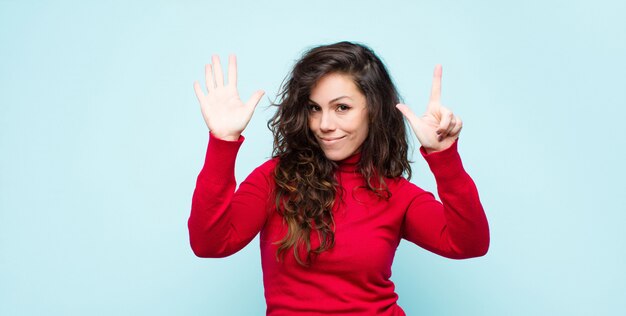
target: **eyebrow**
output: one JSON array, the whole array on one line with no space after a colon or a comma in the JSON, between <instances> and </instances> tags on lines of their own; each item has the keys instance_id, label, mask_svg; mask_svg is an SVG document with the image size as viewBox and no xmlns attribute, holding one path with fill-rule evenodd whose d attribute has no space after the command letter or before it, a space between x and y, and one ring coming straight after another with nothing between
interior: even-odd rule
<instances>
[{"instance_id":1,"label":"eyebrow","mask_svg":"<svg viewBox=\"0 0 626 316\"><path fill-rule=\"evenodd\" d=\"M342 96L335 98L330 101L329 103L332 103L344 98L347 98L352 100L352 98L348 96ZM314 101L310 99L309 100L309 101L317 105L318 104Z\"/></svg>"}]
</instances>

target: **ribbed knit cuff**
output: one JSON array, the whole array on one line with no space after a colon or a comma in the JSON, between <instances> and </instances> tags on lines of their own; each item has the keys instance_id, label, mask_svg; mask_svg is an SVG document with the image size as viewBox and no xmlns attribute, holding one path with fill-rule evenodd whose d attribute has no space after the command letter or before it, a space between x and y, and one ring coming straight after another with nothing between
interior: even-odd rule
<instances>
[{"instance_id":1,"label":"ribbed knit cuff","mask_svg":"<svg viewBox=\"0 0 626 316\"><path fill-rule=\"evenodd\" d=\"M205 159L205 168L210 168L211 169L216 177L215 173L226 173L222 176L232 176L232 170L234 170L235 164L235 159L239 150L239 149L245 138L241 135L237 141L229 141L218 138L211 133L209 133L209 139ZM214 164L210 167L206 164Z\"/></svg>"},{"instance_id":2,"label":"ribbed knit cuff","mask_svg":"<svg viewBox=\"0 0 626 316\"><path fill-rule=\"evenodd\" d=\"M423 146L420 148L420 152L425 159L434 175L438 179L444 179L449 177L453 177L459 174L459 172L464 172L464 170L458 150L457 146L458 142L458 137L457 140L448 148L442 151L434 152L428 154Z\"/></svg>"}]
</instances>

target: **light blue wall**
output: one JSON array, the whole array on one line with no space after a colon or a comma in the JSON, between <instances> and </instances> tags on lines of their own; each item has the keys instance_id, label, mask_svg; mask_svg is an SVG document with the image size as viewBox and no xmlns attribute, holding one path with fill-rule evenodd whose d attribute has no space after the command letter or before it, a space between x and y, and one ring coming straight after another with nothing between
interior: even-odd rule
<instances>
[{"instance_id":1,"label":"light blue wall","mask_svg":"<svg viewBox=\"0 0 626 316\"><path fill-rule=\"evenodd\" d=\"M272 97L295 59L309 46L344 40L361 41L371 46L385 60L406 102L416 111L423 111L429 93L432 68L437 62L444 65L443 102L465 120L459 148L465 165L477 184L491 224L492 242L488 256L466 261L445 260L404 241L398 250L392 273L402 307L411 315L621 315L626 308L626 171L624 165L626 98L626 6L624 1L386 1L221 1L143 1L113 2L0 1L0 315L262 315L265 310L257 239L239 253L226 259L198 259L189 250L186 223L196 176L201 167L208 135L191 84L203 77L203 66L213 54L238 53L240 90L245 98L260 87ZM240 180L271 154L271 136L264 124L272 112L265 97L254 115L237 163L237 176ZM434 180L417 152L414 183L434 191Z\"/></svg>"}]
</instances>

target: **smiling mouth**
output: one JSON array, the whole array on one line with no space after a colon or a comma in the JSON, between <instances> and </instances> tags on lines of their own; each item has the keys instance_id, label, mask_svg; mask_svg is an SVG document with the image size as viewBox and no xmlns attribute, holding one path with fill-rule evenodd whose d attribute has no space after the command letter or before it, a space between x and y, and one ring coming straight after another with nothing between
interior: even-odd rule
<instances>
[{"instance_id":1,"label":"smiling mouth","mask_svg":"<svg viewBox=\"0 0 626 316\"><path fill-rule=\"evenodd\" d=\"M342 137L320 137L321 142L325 144L331 144L335 143L344 138L346 137L344 136L340 136Z\"/></svg>"}]
</instances>

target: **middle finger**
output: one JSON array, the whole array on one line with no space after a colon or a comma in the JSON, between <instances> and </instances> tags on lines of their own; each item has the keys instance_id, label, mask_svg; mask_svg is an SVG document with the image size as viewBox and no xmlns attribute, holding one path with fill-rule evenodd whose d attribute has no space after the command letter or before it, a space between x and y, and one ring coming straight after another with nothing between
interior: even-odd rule
<instances>
[{"instance_id":1,"label":"middle finger","mask_svg":"<svg viewBox=\"0 0 626 316\"><path fill-rule=\"evenodd\" d=\"M212 61L213 61L214 76L216 87L222 87L224 83L223 73L219 57L218 55L213 55Z\"/></svg>"}]
</instances>

